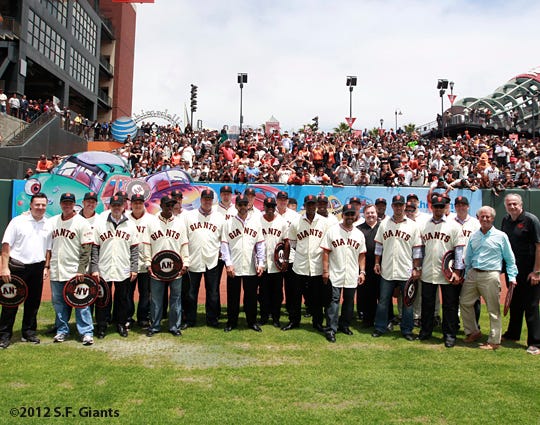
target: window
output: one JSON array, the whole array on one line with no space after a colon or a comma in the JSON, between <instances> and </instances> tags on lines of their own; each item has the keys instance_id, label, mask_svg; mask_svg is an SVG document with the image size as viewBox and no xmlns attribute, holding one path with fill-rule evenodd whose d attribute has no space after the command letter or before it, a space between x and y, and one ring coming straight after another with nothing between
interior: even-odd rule
<instances>
[{"instance_id":1,"label":"window","mask_svg":"<svg viewBox=\"0 0 540 425\"><path fill-rule=\"evenodd\" d=\"M76 50L71 46L70 59L70 75L74 78L90 91L95 92L95 88L96 68L84 57Z\"/></svg>"},{"instance_id":2,"label":"window","mask_svg":"<svg viewBox=\"0 0 540 425\"><path fill-rule=\"evenodd\" d=\"M60 23L65 27L67 26L67 22L68 2L66 2L55 0L41 0L41 2L50 13L57 18Z\"/></svg>"},{"instance_id":3,"label":"window","mask_svg":"<svg viewBox=\"0 0 540 425\"><path fill-rule=\"evenodd\" d=\"M74 2L73 7L73 19L71 31L74 36L92 55L96 54L97 25L91 20L90 16L82 7L78 2Z\"/></svg>"},{"instance_id":4,"label":"window","mask_svg":"<svg viewBox=\"0 0 540 425\"><path fill-rule=\"evenodd\" d=\"M51 27L44 21L31 9L29 9L29 15L27 39L28 44L33 47L59 67L64 68L66 49L66 41Z\"/></svg>"}]
</instances>

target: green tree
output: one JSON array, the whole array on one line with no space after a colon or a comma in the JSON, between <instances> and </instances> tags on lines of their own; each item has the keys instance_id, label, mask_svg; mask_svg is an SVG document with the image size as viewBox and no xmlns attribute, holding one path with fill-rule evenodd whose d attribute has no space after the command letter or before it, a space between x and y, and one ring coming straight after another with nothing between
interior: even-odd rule
<instances>
[{"instance_id":1,"label":"green tree","mask_svg":"<svg viewBox=\"0 0 540 425\"><path fill-rule=\"evenodd\" d=\"M404 125L404 129L407 134L410 135L416 131L416 125L412 123L411 123Z\"/></svg>"},{"instance_id":2,"label":"green tree","mask_svg":"<svg viewBox=\"0 0 540 425\"><path fill-rule=\"evenodd\" d=\"M338 134L343 134L352 132L351 131L351 127L350 129L349 125L344 122L340 122L338 126L334 128L334 132Z\"/></svg>"}]
</instances>

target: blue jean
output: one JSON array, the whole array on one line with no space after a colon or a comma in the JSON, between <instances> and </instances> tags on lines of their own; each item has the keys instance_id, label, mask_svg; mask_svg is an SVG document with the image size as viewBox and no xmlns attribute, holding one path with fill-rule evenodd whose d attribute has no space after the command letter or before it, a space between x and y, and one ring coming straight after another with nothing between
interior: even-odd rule
<instances>
[{"instance_id":1,"label":"blue jean","mask_svg":"<svg viewBox=\"0 0 540 425\"><path fill-rule=\"evenodd\" d=\"M158 332L161 330L161 322L163 311L163 300L168 287L170 287L169 308L169 331L176 331L180 329L182 316L182 305L181 301L182 283L182 277L178 278L170 282L163 282L150 277L151 303L151 307L150 311L151 315L151 331Z\"/></svg>"},{"instance_id":2,"label":"blue jean","mask_svg":"<svg viewBox=\"0 0 540 425\"><path fill-rule=\"evenodd\" d=\"M63 295L63 290L66 283L67 282L51 281L52 302L55 312L55 325L58 334L69 334L69 322L71 315L72 307L65 302ZM76 325L78 332L82 336L88 335L93 336L93 322L90 307L75 308Z\"/></svg>"},{"instance_id":3,"label":"blue jean","mask_svg":"<svg viewBox=\"0 0 540 425\"><path fill-rule=\"evenodd\" d=\"M388 281L381 277L380 282L380 293L375 320L375 329L384 334L387 330L387 326L389 322L389 307L391 305L392 296L395 286L399 285L401 293L403 293L406 282L397 280ZM412 334L414 324L413 315L413 306L407 307L404 305L402 306L401 333L404 335Z\"/></svg>"}]
</instances>

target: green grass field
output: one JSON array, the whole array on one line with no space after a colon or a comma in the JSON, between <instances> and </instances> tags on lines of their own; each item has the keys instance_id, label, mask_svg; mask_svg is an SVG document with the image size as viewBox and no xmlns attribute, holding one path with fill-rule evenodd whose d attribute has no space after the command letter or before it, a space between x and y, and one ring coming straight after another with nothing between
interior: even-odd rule
<instances>
[{"instance_id":1,"label":"green grass field","mask_svg":"<svg viewBox=\"0 0 540 425\"><path fill-rule=\"evenodd\" d=\"M486 424L540 424L540 356L527 355L524 344L506 344L497 352L486 352L460 342L454 349L445 349L439 338L425 343L409 342L400 337L399 330L377 339L370 337L371 330L354 327L354 336L339 334L337 344L331 344L311 328L309 319L304 319L301 329L284 332L267 324L261 334L246 329L242 319L239 329L226 334L221 330L204 327L190 328L178 339L165 332L148 339L137 327L125 340L111 330L106 338L86 348L73 336L63 344L52 344L52 336L44 334L53 324L54 314L50 303L44 303L39 314L40 346L20 342L20 320L10 347L0 352L2 363L0 425L45 422L59 424L117 423L122 424ZM109 418L85 417L109 410L118 417ZM483 310L482 328L487 329L487 316Z\"/></svg>"}]
</instances>

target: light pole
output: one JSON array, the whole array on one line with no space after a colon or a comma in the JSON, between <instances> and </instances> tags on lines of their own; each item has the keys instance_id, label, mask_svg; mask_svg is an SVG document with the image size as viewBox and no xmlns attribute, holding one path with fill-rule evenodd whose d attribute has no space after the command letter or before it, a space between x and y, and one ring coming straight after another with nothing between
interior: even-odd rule
<instances>
[{"instance_id":1,"label":"light pole","mask_svg":"<svg viewBox=\"0 0 540 425\"><path fill-rule=\"evenodd\" d=\"M241 136L242 132L243 116L242 109L243 89L244 84L247 83L247 78L248 74L246 73L238 73L237 81L240 87L240 120L239 133L239 137Z\"/></svg>"},{"instance_id":2,"label":"light pole","mask_svg":"<svg viewBox=\"0 0 540 425\"><path fill-rule=\"evenodd\" d=\"M380 122L380 127L382 131L383 128L384 118L383 120L381 117Z\"/></svg>"},{"instance_id":3,"label":"light pole","mask_svg":"<svg viewBox=\"0 0 540 425\"><path fill-rule=\"evenodd\" d=\"M396 109L395 112L395 131L396 135L398 131L398 115L402 116L402 111L400 109Z\"/></svg>"},{"instance_id":4,"label":"light pole","mask_svg":"<svg viewBox=\"0 0 540 425\"><path fill-rule=\"evenodd\" d=\"M437 89L439 89L439 93L441 100L441 138L444 138L444 95L449 83L447 79L438 79Z\"/></svg>"},{"instance_id":5,"label":"light pole","mask_svg":"<svg viewBox=\"0 0 540 425\"><path fill-rule=\"evenodd\" d=\"M350 97L350 106L349 121L351 132L352 130L352 99L353 87L357 85L357 76L347 76L346 79L346 86L349 87Z\"/></svg>"}]
</instances>

